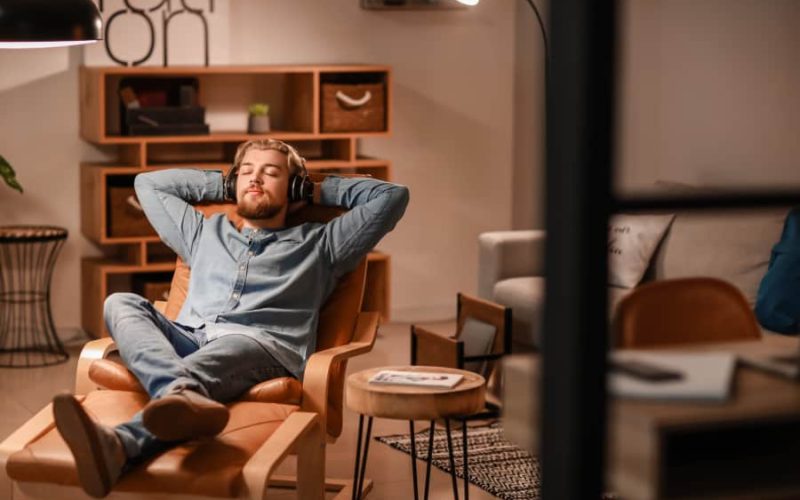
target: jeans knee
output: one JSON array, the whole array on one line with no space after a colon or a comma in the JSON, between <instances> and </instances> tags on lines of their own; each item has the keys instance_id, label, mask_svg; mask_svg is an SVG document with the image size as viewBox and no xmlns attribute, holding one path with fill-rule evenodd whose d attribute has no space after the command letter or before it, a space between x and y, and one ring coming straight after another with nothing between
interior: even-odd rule
<instances>
[{"instance_id":1,"label":"jeans knee","mask_svg":"<svg viewBox=\"0 0 800 500\"><path fill-rule=\"evenodd\" d=\"M104 315L105 321L110 333L113 337L114 330L113 325L117 323L117 319L134 311L141 311L145 310L148 303L146 299L134 293L113 293L106 298L104 302Z\"/></svg>"}]
</instances>

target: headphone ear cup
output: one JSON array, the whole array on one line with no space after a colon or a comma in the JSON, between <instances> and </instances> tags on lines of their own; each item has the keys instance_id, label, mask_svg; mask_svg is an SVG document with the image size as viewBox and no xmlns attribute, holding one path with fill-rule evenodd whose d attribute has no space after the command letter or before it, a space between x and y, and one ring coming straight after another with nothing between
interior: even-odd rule
<instances>
[{"instance_id":1,"label":"headphone ear cup","mask_svg":"<svg viewBox=\"0 0 800 500\"><path fill-rule=\"evenodd\" d=\"M307 200L310 198L311 189L314 187L310 186L311 182L308 176L304 175L291 175L289 183L289 192L288 194L289 202L295 202Z\"/></svg>"},{"instance_id":2,"label":"headphone ear cup","mask_svg":"<svg viewBox=\"0 0 800 500\"><path fill-rule=\"evenodd\" d=\"M236 187L238 176L238 169L232 167L228 172L224 179L223 190L223 195L225 200L236 201Z\"/></svg>"}]
</instances>

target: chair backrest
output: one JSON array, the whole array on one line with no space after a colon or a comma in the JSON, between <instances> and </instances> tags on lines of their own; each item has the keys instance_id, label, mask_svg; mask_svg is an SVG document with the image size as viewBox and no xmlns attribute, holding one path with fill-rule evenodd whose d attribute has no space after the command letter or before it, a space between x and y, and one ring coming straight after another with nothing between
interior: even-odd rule
<instances>
[{"instance_id":1,"label":"chair backrest","mask_svg":"<svg viewBox=\"0 0 800 500\"><path fill-rule=\"evenodd\" d=\"M743 294L733 285L715 278L698 277L656 281L640 286L622 300L617 309L613 327L616 337L616 345L621 348L639 348L666 347L680 344L758 339L761 335L755 316Z\"/></svg>"},{"instance_id":2,"label":"chair backrest","mask_svg":"<svg viewBox=\"0 0 800 500\"><path fill-rule=\"evenodd\" d=\"M365 257L353 271L341 277L336 287L320 310L316 351L347 344L352 340L362 303L366 282L367 257ZM332 365L328 380L328 417L326 425L326 433L333 437L339 437L342 427L342 414L346 361ZM178 257L164 316L174 320L178 315L188 292L190 273L190 267ZM307 222L327 222L345 211L338 208L315 206L307 206L287 218L287 226ZM230 204L201 205L196 207L207 216L214 213L224 212L237 226L241 220L235 212L235 205Z\"/></svg>"},{"instance_id":3,"label":"chair backrest","mask_svg":"<svg viewBox=\"0 0 800 500\"><path fill-rule=\"evenodd\" d=\"M464 326L470 318L493 326L496 331L491 346L486 354L500 355L505 354L510 354L512 317L511 309L489 301L465 294L459 293L457 297L457 328L455 337L463 340ZM487 380L487 386L490 392L499 394L501 382L499 364L494 360L490 360L483 364L480 374Z\"/></svg>"}]
</instances>

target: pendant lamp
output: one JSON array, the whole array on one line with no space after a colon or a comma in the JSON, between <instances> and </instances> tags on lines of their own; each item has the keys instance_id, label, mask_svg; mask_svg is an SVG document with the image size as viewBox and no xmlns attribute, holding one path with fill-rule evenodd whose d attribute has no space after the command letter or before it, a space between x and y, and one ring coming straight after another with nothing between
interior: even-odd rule
<instances>
[{"instance_id":1,"label":"pendant lamp","mask_svg":"<svg viewBox=\"0 0 800 500\"><path fill-rule=\"evenodd\" d=\"M41 48L88 44L102 39L102 19L97 7L92 0L0 0L0 48Z\"/></svg>"}]
</instances>

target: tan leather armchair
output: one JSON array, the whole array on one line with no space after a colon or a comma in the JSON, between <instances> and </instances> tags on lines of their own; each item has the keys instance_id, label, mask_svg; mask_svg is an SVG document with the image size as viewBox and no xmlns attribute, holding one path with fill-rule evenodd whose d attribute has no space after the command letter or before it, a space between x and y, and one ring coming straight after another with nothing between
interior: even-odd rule
<instances>
[{"instance_id":1,"label":"tan leather armchair","mask_svg":"<svg viewBox=\"0 0 800 500\"><path fill-rule=\"evenodd\" d=\"M218 437L184 443L136 467L122 478L107 498L266 498L267 487L296 487L300 499L324 498L324 491L338 491L336 498L351 498L352 480L325 480L324 470L326 442L333 442L341 434L343 389L347 359L370 351L374 345L379 321L378 313L360 311L365 284L366 257L354 271L343 277L321 311L316 351L308 360L302 383L290 377L266 381L253 387L239 400L229 405L231 416L225 429ZM0 498L26 498L47 499L86 498L79 486L72 456L54 426L51 409L48 405L0 444ZM78 362L75 391L91 415L104 424L115 425L128 419L148 402L148 398L138 382L122 363L110 337L86 343ZM166 316L174 320L185 298L189 281L189 268L179 260L167 303L161 305ZM328 220L341 212L321 207L308 207L293 217L293 223L308 220ZM297 477L277 476L272 473L283 459L297 454ZM200 209L207 213L224 209L235 222L230 206L207 206ZM372 482L366 482L365 494Z\"/></svg>"}]
</instances>

